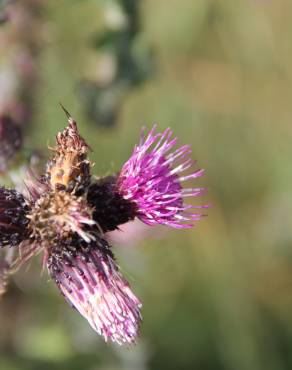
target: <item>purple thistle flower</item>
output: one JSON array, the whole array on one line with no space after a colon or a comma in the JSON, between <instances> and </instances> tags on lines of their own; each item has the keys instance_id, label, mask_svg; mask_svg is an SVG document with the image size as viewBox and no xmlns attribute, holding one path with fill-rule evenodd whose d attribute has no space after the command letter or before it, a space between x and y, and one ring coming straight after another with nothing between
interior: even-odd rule
<instances>
[{"instance_id":1,"label":"purple thistle flower","mask_svg":"<svg viewBox=\"0 0 292 370\"><path fill-rule=\"evenodd\" d=\"M107 242L101 238L97 238L96 243L86 247L87 251L80 249L80 241L75 252L70 255L66 252L66 246L58 247L51 254L48 260L48 267L51 275L55 280L61 291L65 297L88 321L94 330L104 337L106 342L109 338L119 344L134 342L139 332L139 323L141 319L140 309L141 304L137 298L132 292L126 280L122 277L110 251Z\"/></svg>"},{"instance_id":2,"label":"purple thistle flower","mask_svg":"<svg viewBox=\"0 0 292 370\"><path fill-rule=\"evenodd\" d=\"M194 208L206 208L203 206L184 205L184 198L202 195L204 188L182 188L181 182L203 176L204 170L200 169L187 175L181 174L192 166L193 162L189 157L191 153L191 149L189 145L185 145L171 152L177 142L177 138L172 138L173 134L169 128L162 133L155 133L156 127L155 125L146 137L142 133L140 143L136 145L131 157L123 166L117 180L117 188L119 193L128 201L136 204L137 208L137 217L147 224L152 225L162 224L176 228L188 228L193 226L193 221L197 221L201 218L201 214L190 212Z\"/></svg>"},{"instance_id":3,"label":"purple thistle flower","mask_svg":"<svg viewBox=\"0 0 292 370\"><path fill-rule=\"evenodd\" d=\"M138 217L148 225L163 224L179 228L191 227L191 221L197 221L202 215L189 212L192 207L183 203L183 197L200 195L204 189L198 188L183 189L181 185L182 181L202 176L203 171L199 170L188 175L180 174L191 166L190 147L184 146L169 154L178 139L171 139L172 133L169 128L162 134L155 134L155 127L135 148L133 154L123 167L119 174L95 180L91 179L91 164L87 157L89 148L78 132L77 125L66 110L69 124L56 138L57 146L52 149L53 155L47 164L45 173L39 179L32 176L27 184L27 198L14 190L0 188L0 247L11 246L17 254L16 258L0 262L0 294L5 291L8 276L33 256L43 252L43 265L54 280L67 301L85 317L94 330L108 340L121 344L135 342L138 335L141 319L140 309L142 305L130 288L128 283L122 276L109 245L107 232L117 229L121 225Z\"/></svg>"}]
</instances>

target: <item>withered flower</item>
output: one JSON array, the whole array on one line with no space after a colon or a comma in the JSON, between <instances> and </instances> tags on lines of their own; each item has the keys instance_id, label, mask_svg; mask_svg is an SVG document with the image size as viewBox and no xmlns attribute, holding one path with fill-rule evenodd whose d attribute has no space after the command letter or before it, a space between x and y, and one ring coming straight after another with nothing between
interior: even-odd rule
<instances>
[{"instance_id":1,"label":"withered flower","mask_svg":"<svg viewBox=\"0 0 292 370\"><path fill-rule=\"evenodd\" d=\"M88 321L94 330L104 337L120 344L134 342L139 332L141 303L131 290L128 283L123 277L116 263L106 236L107 232L115 230L121 225L138 217L148 225L163 224L178 228L191 227L190 221L198 220L201 215L188 212L193 206L183 204L184 196L195 196L201 194L202 189L182 189L181 181L202 176L202 169L186 176L178 175L191 165L190 159L185 159L190 153L190 149L187 145L169 154L170 149L175 145L177 139L171 139L172 132L168 129L162 134L155 134L153 129L135 148L132 156L125 164L119 174L98 179L91 179L91 164L88 158L89 147L79 133L75 122L66 110L68 118L68 126L56 136L56 147L51 149L53 154L47 165L44 175L27 184L28 193L26 197L14 190L0 188L0 247L9 246L17 250L17 258L0 268L0 288L5 287L7 276L38 252L42 252L44 265L64 296Z\"/></svg>"}]
</instances>

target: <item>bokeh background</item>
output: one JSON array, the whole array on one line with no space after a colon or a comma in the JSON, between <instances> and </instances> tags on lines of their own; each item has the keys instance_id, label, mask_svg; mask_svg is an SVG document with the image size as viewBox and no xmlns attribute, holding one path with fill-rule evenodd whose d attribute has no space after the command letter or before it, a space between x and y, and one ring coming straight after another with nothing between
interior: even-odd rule
<instances>
[{"instance_id":1,"label":"bokeh background","mask_svg":"<svg viewBox=\"0 0 292 370\"><path fill-rule=\"evenodd\" d=\"M61 101L78 122L82 133L94 150L91 157L95 162L94 172L101 176L118 169L128 157L143 125L149 127L156 121L161 129L171 126L182 143L191 143L198 166L206 169L206 175L197 183L208 188L208 192L198 204L212 204L207 216L193 230L177 231L162 229L152 229L138 241L132 236L122 245L115 243L114 249L124 273L143 302L143 322L141 336L136 346L127 349L105 343L90 328L86 321L68 306L46 274L40 274L40 263L37 259L13 278L9 291L0 302L0 370L7 370L247 370L287 370L292 368L292 114L292 2L288 0L58 0L44 1L22 0L23 5L37 2L41 9L34 13L41 31L28 29L24 41L15 39L1 54L0 59L9 60L10 52L33 36L39 38L34 69L39 79L33 84L34 96L29 102L32 113L23 128L23 149L9 165L9 171L2 175L2 183L19 182L30 153L42 153L38 162L41 167L48 143L53 145L55 133L67 124L59 105ZM12 25L4 19L0 29L2 36ZM26 95L32 93L26 80ZM3 77L0 81L0 90L5 86Z\"/></svg>"}]
</instances>

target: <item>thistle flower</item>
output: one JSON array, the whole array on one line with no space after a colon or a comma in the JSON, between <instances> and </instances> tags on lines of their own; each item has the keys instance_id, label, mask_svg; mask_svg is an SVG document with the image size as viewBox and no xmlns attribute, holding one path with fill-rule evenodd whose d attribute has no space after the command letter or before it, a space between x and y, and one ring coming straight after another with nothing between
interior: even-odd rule
<instances>
[{"instance_id":1,"label":"thistle flower","mask_svg":"<svg viewBox=\"0 0 292 370\"><path fill-rule=\"evenodd\" d=\"M53 155L47 164L45 174L27 183L28 195L24 196L15 190L0 188L0 247L10 246L18 254L14 260L5 260L0 266L0 293L4 292L8 276L38 252L43 254L43 264L67 301L86 318L93 329L107 340L121 344L134 342L138 336L141 319L141 304L122 275L116 263L108 241L106 232L117 229L121 225L138 217L147 225L162 224L177 227L190 227L190 223L184 224L184 220L197 220L201 215L188 213L189 207L183 203L184 196L200 195L203 189L191 189L183 190L179 182L202 175L202 169L187 176L178 175L190 166L190 159L178 164L178 160L186 157L191 151L186 145L171 154L167 154L176 143L176 139L170 139L172 132L168 129L162 134L154 134L154 128L149 134L134 150L133 154L123 167L119 174L96 180L91 179L91 164L87 157L89 148L84 139L80 136L76 123L65 109L68 119L68 126L56 136L56 147L52 148ZM155 142L155 147L150 149Z\"/></svg>"},{"instance_id":2,"label":"thistle flower","mask_svg":"<svg viewBox=\"0 0 292 370\"><path fill-rule=\"evenodd\" d=\"M68 241L64 242L55 247L48 260L48 267L52 277L54 278L61 291L67 299L89 322L93 329L103 336L106 341L109 338L119 344L134 342L139 330L139 324L141 317L139 310L141 306L140 302L132 292L128 284L119 271L106 241L97 235L95 241L89 244L85 243L78 239L72 240L68 246ZM72 246L76 245L76 249L72 252Z\"/></svg>"},{"instance_id":3,"label":"thistle flower","mask_svg":"<svg viewBox=\"0 0 292 370\"><path fill-rule=\"evenodd\" d=\"M96 194L100 193L99 197L105 199L108 203L111 195L111 212L107 213L116 218L122 214L125 218L124 223L137 217L146 224L152 226L161 224L176 228L189 228L193 226L193 222L199 220L203 215L190 211L195 208L206 208L206 206L197 206L184 204L184 198L199 196L204 192L205 188L182 188L182 182L202 176L205 171L201 169L186 175L182 174L194 164L190 157L191 149L189 145L185 145L171 152L170 151L177 144L177 138L172 138L173 134L169 128L162 133L155 133L156 127L155 125L147 136L142 132L140 143L136 145L130 158L123 166L118 176L99 180L89 188L89 201L94 204L94 200L98 199L96 205L100 203ZM99 212L106 212L96 207L97 211L93 214L98 223L105 219ZM110 227L109 231L114 229L114 222L109 222ZM115 226L122 223L116 220Z\"/></svg>"}]
</instances>

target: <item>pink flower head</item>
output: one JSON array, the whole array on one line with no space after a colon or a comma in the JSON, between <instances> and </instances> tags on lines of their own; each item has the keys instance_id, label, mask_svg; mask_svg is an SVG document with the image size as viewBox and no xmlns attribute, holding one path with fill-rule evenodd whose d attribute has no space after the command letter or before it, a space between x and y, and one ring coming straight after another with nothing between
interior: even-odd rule
<instances>
[{"instance_id":1,"label":"pink flower head","mask_svg":"<svg viewBox=\"0 0 292 370\"><path fill-rule=\"evenodd\" d=\"M191 149L189 145L185 145L171 152L177 143L177 138L173 138L173 132L168 128L162 133L155 133L156 127L155 125L146 137L142 131L140 143L136 145L130 158L123 166L118 178L117 183L118 191L122 194L125 199L136 204L137 208L137 215L145 224L152 225L162 224L176 228L189 228L193 226L193 222L199 220L202 215L191 211L194 208L206 208L206 206L198 206L188 205L184 203L184 198L202 195L204 188L182 188L182 182L202 176L204 170L200 169L187 175L182 174L192 166L193 162L190 157Z\"/></svg>"},{"instance_id":2,"label":"pink flower head","mask_svg":"<svg viewBox=\"0 0 292 370\"><path fill-rule=\"evenodd\" d=\"M51 275L55 280L61 291L65 297L88 321L91 326L96 332L104 337L105 341L109 339L119 344L130 343L135 342L138 335L141 316L140 312L141 304L137 297L134 295L128 283L122 276L106 241L97 237L97 240L89 245L86 252L80 249L80 240L77 238L76 250L73 255L66 252L67 247L65 242L60 249L60 245L51 253L47 264ZM71 241L70 249L76 242Z\"/></svg>"}]
</instances>

